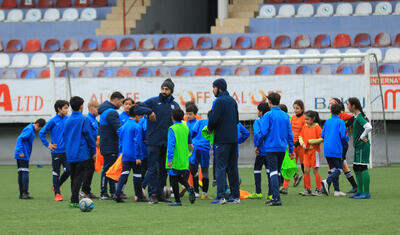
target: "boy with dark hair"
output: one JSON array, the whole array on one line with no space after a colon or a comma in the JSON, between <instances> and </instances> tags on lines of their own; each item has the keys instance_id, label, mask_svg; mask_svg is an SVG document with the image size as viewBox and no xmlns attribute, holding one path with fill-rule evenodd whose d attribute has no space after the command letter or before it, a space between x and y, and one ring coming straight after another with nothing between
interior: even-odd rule
<instances>
[{"instance_id":1,"label":"boy with dark hair","mask_svg":"<svg viewBox=\"0 0 400 235\"><path fill-rule=\"evenodd\" d=\"M94 164L90 159L95 157L96 151L96 139L92 132L92 127L89 119L82 114L84 101L80 96L75 96L70 99L71 108L73 110L71 115L64 125L64 135L66 155L71 168L71 197L70 208L79 208L79 191L82 185L82 183L90 173L91 168L89 164Z\"/></svg>"},{"instance_id":2,"label":"boy with dark hair","mask_svg":"<svg viewBox=\"0 0 400 235\"><path fill-rule=\"evenodd\" d=\"M54 201L62 201L63 199L60 190L61 185L67 180L70 174L69 165L66 158L64 145L63 132L64 124L68 117L69 105L68 101L62 100L56 100L54 107L56 112L56 116L49 120L47 123L39 133L39 136L44 146L51 150L52 162L52 166L53 184L52 189L55 194ZM46 137L48 132L50 132L51 142L49 143ZM61 165L63 165L64 171L60 178L60 171Z\"/></svg>"},{"instance_id":3,"label":"boy with dark hair","mask_svg":"<svg viewBox=\"0 0 400 235\"><path fill-rule=\"evenodd\" d=\"M169 204L169 206L181 206L179 191L179 187L178 183L181 183L185 188L189 189L189 199L191 203L194 203L196 198L195 195L194 188L188 185L189 151L189 147L191 151L193 148L192 142L189 133L189 129L186 125L182 123L184 116L184 112L180 109L173 109L172 112L172 120L174 124L169 128L168 133L168 144L167 151L166 168L170 177L170 185L172 186L175 199L174 203Z\"/></svg>"},{"instance_id":4,"label":"boy with dark hair","mask_svg":"<svg viewBox=\"0 0 400 235\"><path fill-rule=\"evenodd\" d=\"M34 140L35 136L35 132L37 132L41 130L44 125L45 127L46 121L40 118L33 123L26 126L18 137L17 140L14 154L14 158L16 159L18 170L18 180L20 196L18 197L21 199L33 199L33 197L29 195L28 189L29 187L29 163L30 157L32 150L32 144Z\"/></svg>"},{"instance_id":5,"label":"boy with dark hair","mask_svg":"<svg viewBox=\"0 0 400 235\"><path fill-rule=\"evenodd\" d=\"M117 111L122 105L124 97L120 92L113 92L110 98L110 101L106 101L99 106L98 112L100 115L100 124L99 128L100 142L100 151L104 158L104 163L103 170L101 174L101 194L100 196L102 200L111 200L115 193L115 188L116 182L110 178L106 177L106 173L110 167L114 164L118 157L119 149L119 140L118 136L117 131L121 126L119 115ZM109 189L111 196L107 193L107 186L109 183Z\"/></svg>"}]
</instances>

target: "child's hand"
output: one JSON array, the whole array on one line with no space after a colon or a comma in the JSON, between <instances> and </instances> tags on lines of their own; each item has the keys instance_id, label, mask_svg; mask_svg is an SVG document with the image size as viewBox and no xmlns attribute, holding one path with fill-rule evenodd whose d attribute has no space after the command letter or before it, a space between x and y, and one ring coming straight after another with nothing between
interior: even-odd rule
<instances>
[{"instance_id":1,"label":"child's hand","mask_svg":"<svg viewBox=\"0 0 400 235\"><path fill-rule=\"evenodd\" d=\"M24 154L22 153L23 154L19 154L19 157L24 158Z\"/></svg>"},{"instance_id":2,"label":"child's hand","mask_svg":"<svg viewBox=\"0 0 400 235\"><path fill-rule=\"evenodd\" d=\"M303 143L301 146L305 149L307 149L306 145Z\"/></svg>"},{"instance_id":3,"label":"child's hand","mask_svg":"<svg viewBox=\"0 0 400 235\"><path fill-rule=\"evenodd\" d=\"M293 153L289 153L289 157L292 159L296 158L295 157L295 154Z\"/></svg>"},{"instance_id":4,"label":"child's hand","mask_svg":"<svg viewBox=\"0 0 400 235\"><path fill-rule=\"evenodd\" d=\"M172 167L172 162L168 162L168 167Z\"/></svg>"},{"instance_id":5,"label":"child's hand","mask_svg":"<svg viewBox=\"0 0 400 235\"><path fill-rule=\"evenodd\" d=\"M207 127L207 132L206 130L207 134L208 134L212 133L211 132Z\"/></svg>"},{"instance_id":6,"label":"child's hand","mask_svg":"<svg viewBox=\"0 0 400 235\"><path fill-rule=\"evenodd\" d=\"M52 151L56 149L57 149L57 145L56 144L52 144L50 143L48 147L48 149L52 150Z\"/></svg>"},{"instance_id":7,"label":"child's hand","mask_svg":"<svg viewBox=\"0 0 400 235\"><path fill-rule=\"evenodd\" d=\"M150 121L152 122L156 122L157 120L156 115L153 111L149 116Z\"/></svg>"},{"instance_id":8,"label":"child's hand","mask_svg":"<svg viewBox=\"0 0 400 235\"><path fill-rule=\"evenodd\" d=\"M259 155L260 151L258 147L255 147L255 154L258 155Z\"/></svg>"},{"instance_id":9,"label":"child's hand","mask_svg":"<svg viewBox=\"0 0 400 235\"><path fill-rule=\"evenodd\" d=\"M140 165L141 164L141 160L139 159L137 159L136 162L137 165Z\"/></svg>"},{"instance_id":10,"label":"child's hand","mask_svg":"<svg viewBox=\"0 0 400 235\"><path fill-rule=\"evenodd\" d=\"M94 160L96 159L96 155L95 153L92 157L93 161Z\"/></svg>"},{"instance_id":11,"label":"child's hand","mask_svg":"<svg viewBox=\"0 0 400 235\"><path fill-rule=\"evenodd\" d=\"M365 137L361 139L360 137L361 142L362 141L366 143L367 141L368 143L368 139Z\"/></svg>"}]
</instances>

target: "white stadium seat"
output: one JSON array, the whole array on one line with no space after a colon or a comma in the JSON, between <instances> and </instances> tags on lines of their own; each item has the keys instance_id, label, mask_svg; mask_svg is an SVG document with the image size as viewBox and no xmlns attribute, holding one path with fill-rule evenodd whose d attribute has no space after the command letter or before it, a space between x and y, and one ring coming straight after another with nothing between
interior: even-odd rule
<instances>
[{"instance_id":1,"label":"white stadium seat","mask_svg":"<svg viewBox=\"0 0 400 235\"><path fill-rule=\"evenodd\" d=\"M47 9L44 14L42 21L44 22L48 22L57 21L60 19L60 11L58 9L50 8L51 9Z\"/></svg>"},{"instance_id":2,"label":"white stadium seat","mask_svg":"<svg viewBox=\"0 0 400 235\"><path fill-rule=\"evenodd\" d=\"M37 22L41 20L42 16L42 14L40 10L38 9L31 9L27 11L25 18L23 21L24 22Z\"/></svg>"},{"instance_id":3,"label":"white stadium seat","mask_svg":"<svg viewBox=\"0 0 400 235\"><path fill-rule=\"evenodd\" d=\"M63 53L57 52L53 54L50 58L66 58L66 55ZM56 62L55 65L57 67L64 67L65 65L65 63L61 62Z\"/></svg>"},{"instance_id":4,"label":"white stadium seat","mask_svg":"<svg viewBox=\"0 0 400 235\"><path fill-rule=\"evenodd\" d=\"M143 65L143 62L141 61L128 61L124 64L127 66L133 66L131 67L139 66ZM139 57L143 57L143 54L140 52L132 52L126 57L132 58Z\"/></svg>"},{"instance_id":5,"label":"white stadium seat","mask_svg":"<svg viewBox=\"0 0 400 235\"><path fill-rule=\"evenodd\" d=\"M92 69L88 68L86 68L82 69L79 73L79 77L86 78L90 78L94 77L94 74Z\"/></svg>"},{"instance_id":6,"label":"white stadium seat","mask_svg":"<svg viewBox=\"0 0 400 235\"><path fill-rule=\"evenodd\" d=\"M46 67L48 64L48 59L46 54L42 53L35 53L31 58L31 62L29 67L35 68L39 68Z\"/></svg>"},{"instance_id":7,"label":"white stadium seat","mask_svg":"<svg viewBox=\"0 0 400 235\"><path fill-rule=\"evenodd\" d=\"M271 18L276 16L276 10L274 6L272 5L264 5L260 8L259 17L260 18Z\"/></svg>"},{"instance_id":8,"label":"white stadium seat","mask_svg":"<svg viewBox=\"0 0 400 235\"><path fill-rule=\"evenodd\" d=\"M169 66L178 66L182 64L182 61L178 61L178 60L176 61L168 61L164 62L164 65ZM182 57L182 54L178 51L172 51L167 53L166 57ZM201 63L201 61L198 62Z\"/></svg>"},{"instance_id":9,"label":"white stadium seat","mask_svg":"<svg viewBox=\"0 0 400 235\"><path fill-rule=\"evenodd\" d=\"M367 50L366 53L376 54L378 61L379 62L383 61L382 60L382 53L381 49L375 48L371 48ZM370 59L371 62L375 62L375 60L373 56L371 56Z\"/></svg>"},{"instance_id":10,"label":"white stadium seat","mask_svg":"<svg viewBox=\"0 0 400 235\"><path fill-rule=\"evenodd\" d=\"M111 62L112 61L108 62L107 62L105 66L108 67L117 67L121 66L126 62L122 61L117 61ZM114 51L109 54L108 58L113 58L124 57L124 55L120 52L118 52Z\"/></svg>"},{"instance_id":11,"label":"white stadium seat","mask_svg":"<svg viewBox=\"0 0 400 235\"><path fill-rule=\"evenodd\" d=\"M295 13L295 9L293 5L289 4L283 4L285 5L281 5L280 9L279 7L279 12L277 16L277 17L286 18L294 17Z\"/></svg>"},{"instance_id":12,"label":"white stadium seat","mask_svg":"<svg viewBox=\"0 0 400 235\"><path fill-rule=\"evenodd\" d=\"M15 68L23 68L28 66L29 62L29 58L27 54L22 53L18 53L13 56L12 62L10 67Z\"/></svg>"},{"instance_id":13,"label":"white stadium seat","mask_svg":"<svg viewBox=\"0 0 400 235\"><path fill-rule=\"evenodd\" d=\"M323 74L325 75L332 74L332 69L330 65L321 65L321 67L320 65L318 69L317 67L316 73L319 74Z\"/></svg>"},{"instance_id":14,"label":"white stadium seat","mask_svg":"<svg viewBox=\"0 0 400 235\"><path fill-rule=\"evenodd\" d=\"M388 15L392 13L392 5L388 2L380 2L376 5L374 15Z\"/></svg>"},{"instance_id":15,"label":"white stadium seat","mask_svg":"<svg viewBox=\"0 0 400 235\"><path fill-rule=\"evenodd\" d=\"M280 54L279 50L272 49L270 50L266 50L264 54L264 55L268 56L275 55L280 55ZM265 59L267 60L263 60L262 63L262 64L266 65L264 64L278 64L280 61L280 59Z\"/></svg>"},{"instance_id":16,"label":"white stadium seat","mask_svg":"<svg viewBox=\"0 0 400 235\"><path fill-rule=\"evenodd\" d=\"M384 61L386 63L396 63L400 62L400 48L391 48L386 50Z\"/></svg>"},{"instance_id":17,"label":"white stadium seat","mask_svg":"<svg viewBox=\"0 0 400 235\"><path fill-rule=\"evenodd\" d=\"M85 62L70 62L69 65L71 67L81 67L85 65L87 63ZM85 58L85 54L80 52L75 52L69 57L72 58Z\"/></svg>"},{"instance_id":18,"label":"white stadium seat","mask_svg":"<svg viewBox=\"0 0 400 235\"><path fill-rule=\"evenodd\" d=\"M148 53L146 57L148 58L152 58L163 57L161 53L162 52L156 51L152 51ZM151 61L145 62L145 66L159 66L163 63L160 59L160 61Z\"/></svg>"},{"instance_id":19,"label":"white stadium seat","mask_svg":"<svg viewBox=\"0 0 400 235\"><path fill-rule=\"evenodd\" d=\"M10 64L10 59L8 54L4 53L0 53L0 68L4 68L9 66Z\"/></svg>"},{"instance_id":20,"label":"white stadium seat","mask_svg":"<svg viewBox=\"0 0 400 235\"><path fill-rule=\"evenodd\" d=\"M167 67L163 67L159 68L159 70L160 76L165 77L170 77L172 73L171 74L171 69Z\"/></svg>"},{"instance_id":21,"label":"white stadium seat","mask_svg":"<svg viewBox=\"0 0 400 235\"><path fill-rule=\"evenodd\" d=\"M183 64L185 66L196 66L200 65L202 61L200 60L196 60L198 61L184 61ZM184 56L187 57L201 57L201 53L198 51L190 51Z\"/></svg>"},{"instance_id":22,"label":"white stadium seat","mask_svg":"<svg viewBox=\"0 0 400 235\"><path fill-rule=\"evenodd\" d=\"M351 16L353 13L353 6L349 3L341 3L337 5L336 12L335 16Z\"/></svg>"},{"instance_id":23,"label":"white stadium seat","mask_svg":"<svg viewBox=\"0 0 400 235\"><path fill-rule=\"evenodd\" d=\"M19 22L23 20L23 11L19 9L12 9L14 10L10 10L7 16L7 20L4 22Z\"/></svg>"},{"instance_id":24,"label":"white stadium seat","mask_svg":"<svg viewBox=\"0 0 400 235\"><path fill-rule=\"evenodd\" d=\"M208 51L205 55L205 56L210 57L220 57L221 55L219 51L213 50L212 51ZM203 65L207 65L210 66L214 65L218 65L222 62L219 60L211 60L209 61L203 61Z\"/></svg>"},{"instance_id":25,"label":"white stadium seat","mask_svg":"<svg viewBox=\"0 0 400 235\"><path fill-rule=\"evenodd\" d=\"M84 8L81 13L81 15L79 20L82 21L92 21L97 19L97 11L93 8Z\"/></svg>"},{"instance_id":26,"label":"white stadium seat","mask_svg":"<svg viewBox=\"0 0 400 235\"><path fill-rule=\"evenodd\" d=\"M73 8L67 8L69 9L65 9L63 13L61 21L74 21L78 20L79 16L78 10Z\"/></svg>"},{"instance_id":27,"label":"white stadium seat","mask_svg":"<svg viewBox=\"0 0 400 235\"><path fill-rule=\"evenodd\" d=\"M257 59L253 60L245 60L240 64L245 65L255 65L260 64L261 60ZM247 50L245 54L247 56L259 56L260 54L258 50Z\"/></svg>"},{"instance_id":28,"label":"white stadium seat","mask_svg":"<svg viewBox=\"0 0 400 235\"><path fill-rule=\"evenodd\" d=\"M1 76L2 79L13 79L18 78L17 74L15 70L6 70L5 72L4 70Z\"/></svg>"},{"instance_id":29,"label":"white stadium seat","mask_svg":"<svg viewBox=\"0 0 400 235\"><path fill-rule=\"evenodd\" d=\"M298 64L300 61L300 59L282 59L281 64ZM294 49L289 49L285 51L284 55L298 55L300 54L298 50Z\"/></svg>"},{"instance_id":30,"label":"white stadium seat","mask_svg":"<svg viewBox=\"0 0 400 235\"><path fill-rule=\"evenodd\" d=\"M341 58L325 58L323 59L322 59L321 63L324 64L338 64L340 62ZM339 54L341 53L339 49L335 49L331 48L332 49L328 49L324 54L326 55Z\"/></svg>"},{"instance_id":31,"label":"white stadium seat","mask_svg":"<svg viewBox=\"0 0 400 235\"><path fill-rule=\"evenodd\" d=\"M104 65L104 62L87 62L86 66L89 67L100 67ZM101 52L94 52L90 54L88 58L104 58L104 54Z\"/></svg>"},{"instance_id":32,"label":"white stadium seat","mask_svg":"<svg viewBox=\"0 0 400 235\"><path fill-rule=\"evenodd\" d=\"M328 17L333 15L333 8L332 4L324 3L326 4L320 4L317 9L317 13L316 13L315 17Z\"/></svg>"},{"instance_id":33,"label":"white stadium seat","mask_svg":"<svg viewBox=\"0 0 400 235\"><path fill-rule=\"evenodd\" d=\"M393 11L393 15L400 15L400 2L399 2L397 4L396 2L394 13Z\"/></svg>"},{"instance_id":34,"label":"white stadium seat","mask_svg":"<svg viewBox=\"0 0 400 235\"><path fill-rule=\"evenodd\" d=\"M298 9L297 12L296 16L294 17L312 17L314 14L314 8L312 4L301 4Z\"/></svg>"},{"instance_id":35,"label":"white stadium seat","mask_svg":"<svg viewBox=\"0 0 400 235\"><path fill-rule=\"evenodd\" d=\"M229 60L223 60L221 65L225 66L226 64L227 66L234 65L238 65L240 64L240 60L231 60L227 59ZM241 56L240 52L238 51L232 50L228 50L223 57L234 56Z\"/></svg>"},{"instance_id":36,"label":"white stadium seat","mask_svg":"<svg viewBox=\"0 0 400 235\"><path fill-rule=\"evenodd\" d=\"M364 16L371 15L372 13L372 6L371 4L366 2L361 2L363 3L360 3L356 6L354 16Z\"/></svg>"},{"instance_id":37,"label":"white stadium seat","mask_svg":"<svg viewBox=\"0 0 400 235\"><path fill-rule=\"evenodd\" d=\"M304 58L306 59L302 59L301 64L318 64L321 60L321 58L314 58L308 59ZM320 51L317 49L307 49L304 51L304 55L320 55Z\"/></svg>"},{"instance_id":38,"label":"white stadium seat","mask_svg":"<svg viewBox=\"0 0 400 235\"><path fill-rule=\"evenodd\" d=\"M5 20L5 14L4 10L0 10L0 22Z\"/></svg>"},{"instance_id":39,"label":"white stadium seat","mask_svg":"<svg viewBox=\"0 0 400 235\"><path fill-rule=\"evenodd\" d=\"M362 58L343 58L342 63L348 63L346 64L357 63L361 63ZM346 50L345 54L351 54L360 53L360 50L355 48L351 48L347 50Z\"/></svg>"}]
</instances>

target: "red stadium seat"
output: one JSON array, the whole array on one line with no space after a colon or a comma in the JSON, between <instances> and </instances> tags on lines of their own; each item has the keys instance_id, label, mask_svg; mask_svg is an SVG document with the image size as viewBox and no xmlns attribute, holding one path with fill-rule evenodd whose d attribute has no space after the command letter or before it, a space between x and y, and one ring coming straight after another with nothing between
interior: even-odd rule
<instances>
[{"instance_id":1,"label":"red stadium seat","mask_svg":"<svg viewBox=\"0 0 400 235\"><path fill-rule=\"evenodd\" d=\"M64 69L60 71L58 75L58 77L66 77L68 76L67 71L67 69ZM69 70L69 74L70 78L76 77L75 76L75 75L73 71L71 70Z\"/></svg>"},{"instance_id":2,"label":"red stadium seat","mask_svg":"<svg viewBox=\"0 0 400 235\"><path fill-rule=\"evenodd\" d=\"M171 39L164 37L160 38L160 39L158 43L157 50L170 50L174 49L174 41Z\"/></svg>"},{"instance_id":3,"label":"red stadium seat","mask_svg":"<svg viewBox=\"0 0 400 235\"><path fill-rule=\"evenodd\" d=\"M302 0L287 0L288 3L301 3L304 1Z\"/></svg>"},{"instance_id":4,"label":"red stadium seat","mask_svg":"<svg viewBox=\"0 0 400 235\"><path fill-rule=\"evenodd\" d=\"M291 70L289 66L283 65L276 67L275 71L274 72L275 75L278 75L291 74Z\"/></svg>"},{"instance_id":5,"label":"red stadium seat","mask_svg":"<svg viewBox=\"0 0 400 235\"><path fill-rule=\"evenodd\" d=\"M234 49L250 49L252 46L252 41L250 37L246 36L239 36L236 40L235 44Z\"/></svg>"},{"instance_id":6,"label":"red stadium seat","mask_svg":"<svg viewBox=\"0 0 400 235\"><path fill-rule=\"evenodd\" d=\"M340 0L324 0L324 2L338 2L342 0Z\"/></svg>"},{"instance_id":7,"label":"red stadium seat","mask_svg":"<svg viewBox=\"0 0 400 235\"><path fill-rule=\"evenodd\" d=\"M120 68L117 72L116 76L119 77L132 77L133 75L132 71L130 70L132 69L126 68Z\"/></svg>"},{"instance_id":8,"label":"red stadium seat","mask_svg":"<svg viewBox=\"0 0 400 235\"><path fill-rule=\"evenodd\" d=\"M23 70L21 73L20 77L23 78L36 78L36 74L34 73L35 72L29 69L25 69L27 70Z\"/></svg>"},{"instance_id":9,"label":"red stadium seat","mask_svg":"<svg viewBox=\"0 0 400 235\"><path fill-rule=\"evenodd\" d=\"M313 48L326 48L330 47L331 43L330 38L328 35L324 34L320 34L315 37L313 45Z\"/></svg>"},{"instance_id":10,"label":"red stadium seat","mask_svg":"<svg viewBox=\"0 0 400 235\"><path fill-rule=\"evenodd\" d=\"M197 41L196 46L197 51L198 50L208 50L212 49L213 45L213 41L212 41L211 37L205 36L200 37Z\"/></svg>"},{"instance_id":11,"label":"red stadium seat","mask_svg":"<svg viewBox=\"0 0 400 235\"><path fill-rule=\"evenodd\" d=\"M74 7L88 7L90 2L90 0L75 0L74 5Z\"/></svg>"},{"instance_id":12,"label":"red stadium seat","mask_svg":"<svg viewBox=\"0 0 400 235\"><path fill-rule=\"evenodd\" d=\"M322 1L320 0L306 0L303 2L308 3L318 3Z\"/></svg>"},{"instance_id":13,"label":"red stadium seat","mask_svg":"<svg viewBox=\"0 0 400 235\"><path fill-rule=\"evenodd\" d=\"M337 34L334 40L333 47L336 48L346 48L350 46L351 44L351 39L349 35L345 33L341 33L343 34Z\"/></svg>"},{"instance_id":14,"label":"red stadium seat","mask_svg":"<svg viewBox=\"0 0 400 235\"><path fill-rule=\"evenodd\" d=\"M281 35L277 37L274 42L274 48L279 49L286 49L291 47L291 41L289 36L283 35Z\"/></svg>"},{"instance_id":15,"label":"red stadium seat","mask_svg":"<svg viewBox=\"0 0 400 235\"><path fill-rule=\"evenodd\" d=\"M339 65L336 71L336 74L353 74L353 70L351 66L340 65L340 67Z\"/></svg>"},{"instance_id":16,"label":"red stadium seat","mask_svg":"<svg viewBox=\"0 0 400 235\"><path fill-rule=\"evenodd\" d=\"M177 43L177 48L175 49L180 50L188 50L193 49L193 41L191 37L183 37L179 38L179 39Z\"/></svg>"},{"instance_id":17,"label":"red stadium seat","mask_svg":"<svg viewBox=\"0 0 400 235\"><path fill-rule=\"evenodd\" d=\"M362 48L366 47L370 47L371 45L371 39L369 34L367 33L361 33L356 35L354 40L353 47Z\"/></svg>"},{"instance_id":18,"label":"red stadium seat","mask_svg":"<svg viewBox=\"0 0 400 235\"><path fill-rule=\"evenodd\" d=\"M92 4L90 5L93 7L103 7L108 6L108 0L93 0Z\"/></svg>"},{"instance_id":19,"label":"red stadium seat","mask_svg":"<svg viewBox=\"0 0 400 235\"><path fill-rule=\"evenodd\" d=\"M298 67L297 66L296 73L297 74L312 74L312 69L308 66L302 65Z\"/></svg>"},{"instance_id":20,"label":"red stadium seat","mask_svg":"<svg viewBox=\"0 0 400 235\"><path fill-rule=\"evenodd\" d=\"M391 45L392 43L391 37L390 34L386 33L380 33L376 35L373 46L376 47L387 47Z\"/></svg>"},{"instance_id":21,"label":"red stadium seat","mask_svg":"<svg viewBox=\"0 0 400 235\"><path fill-rule=\"evenodd\" d=\"M178 69L175 74L177 76L192 76L192 74L191 70L188 69L184 67L182 67Z\"/></svg>"},{"instance_id":22,"label":"red stadium seat","mask_svg":"<svg viewBox=\"0 0 400 235\"><path fill-rule=\"evenodd\" d=\"M397 34L393 43L393 46L398 47L400 47L400 33L398 34Z\"/></svg>"},{"instance_id":23,"label":"red stadium seat","mask_svg":"<svg viewBox=\"0 0 400 235\"><path fill-rule=\"evenodd\" d=\"M57 0L56 4L55 5L56 8L67 8L72 6L71 1L72 0Z\"/></svg>"},{"instance_id":24,"label":"red stadium seat","mask_svg":"<svg viewBox=\"0 0 400 235\"><path fill-rule=\"evenodd\" d=\"M79 49L79 45L77 39L68 39L64 41L63 46L63 50L61 51L67 52L71 52L80 50Z\"/></svg>"},{"instance_id":25,"label":"red stadium seat","mask_svg":"<svg viewBox=\"0 0 400 235\"><path fill-rule=\"evenodd\" d=\"M143 51L150 50L154 50L155 46L154 41L152 38L142 38L139 43L139 45L138 50Z\"/></svg>"},{"instance_id":26,"label":"red stadium seat","mask_svg":"<svg viewBox=\"0 0 400 235\"><path fill-rule=\"evenodd\" d=\"M97 46L97 42L95 40L91 39L85 39L82 43L81 51L85 52L89 52L96 51L98 47Z\"/></svg>"},{"instance_id":27,"label":"red stadium seat","mask_svg":"<svg viewBox=\"0 0 400 235\"><path fill-rule=\"evenodd\" d=\"M45 69L40 72L40 76L38 77L43 78L49 78L50 76L50 69Z\"/></svg>"},{"instance_id":28,"label":"red stadium seat","mask_svg":"<svg viewBox=\"0 0 400 235\"><path fill-rule=\"evenodd\" d=\"M113 38L106 38L102 40L100 51L107 52L113 51L116 50L117 46L117 43L115 39Z\"/></svg>"},{"instance_id":29,"label":"red stadium seat","mask_svg":"<svg viewBox=\"0 0 400 235\"><path fill-rule=\"evenodd\" d=\"M255 41L254 46L253 48L256 49L260 50L267 49L271 47L271 40L269 36L258 36Z\"/></svg>"},{"instance_id":30,"label":"red stadium seat","mask_svg":"<svg viewBox=\"0 0 400 235\"><path fill-rule=\"evenodd\" d=\"M221 76L230 75L231 73L229 68L221 67L220 67L216 69L214 73L214 75Z\"/></svg>"},{"instance_id":31,"label":"red stadium seat","mask_svg":"<svg viewBox=\"0 0 400 235\"><path fill-rule=\"evenodd\" d=\"M148 77L152 76L151 70L149 68L145 67L141 68L139 68L136 73L136 76L141 77Z\"/></svg>"},{"instance_id":32,"label":"red stadium seat","mask_svg":"<svg viewBox=\"0 0 400 235\"><path fill-rule=\"evenodd\" d=\"M195 72L195 76L211 76L211 73L210 68L206 67L200 67L196 69Z\"/></svg>"},{"instance_id":33,"label":"red stadium seat","mask_svg":"<svg viewBox=\"0 0 400 235\"><path fill-rule=\"evenodd\" d=\"M1 8L5 9L9 9L16 8L17 6L17 0L3 0L1 7Z\"/></svg>"},{"instance_id":34,"label":"red stadium seat","mask_svg":"<svg viewBox=\"0 0 400 235\"><path fill-rule=\"evenodd\" d=\"M19 8L31 8L35 7L35 0L21 0L20 3Z\"/></svg>"},{"instance_id":35,"label":"red stadium seat","mask_svg":"<svg viewBox=\"0 0 400 235\"><path fill-rule=\"evenodd\" d=\"M294 45L293 48L298 49L302 49L311 47L311 40L309 36L307 35L298 35L295 39Z\"/></svg>"},{"instance_id":36,"label":"red stadium seat","mask_svg":"<svg viewBox=\"0 0 400 235\"><path fill-rule=\"evenodd\" d=\"M40 40L36 39L31 39L26 42L24 52L31 53L36 52L40 52L41 50L41 44Z\"/></svg>"},{"instance_id":37,"label":"red stadium seat","mask_svg":"<svg viewBox=\"0 0 400 235\"><path fill-rule=\"evenodd\" d=\"M123 38L120 42L118 51L132 51L136 49L136 43L134 39L132 38Z\"/></svg>"},{"instance_id":38,"label":"red stadium seat","mask_svg":"<svg viewBox=\"0 0 400 235\"><path fill-rule=\"evenodd\" d=\"M380 65L378 69L380 73L395 73L395 70L393 66L392 65L382 64L384 65Z\"/></svg>"},{"instance_id":39,"label":"red stadium seat","mask_svg":"<svg viewBox=\"0 0 400 235\"><path fill-rule=\"evenodd\" d=\"M218 38L215 46L214 49L218 50L222 50L231 49L232 47L232 42L230 37L226 36L223 36Z\"/></svg>"},{"instance_id":40,"label":"red stadium seat","mask_svg":"<svg viewBox=\"0 0 400 235\"><path fill-rule=\"evenodd\" d=\"M100 70L99 71L97 77L113 77L112 70L109 68L104 68Z\"/></svg>"},{"instance_id":41,"label":"red stadium seat","mask_svg":"<svg viewBox=\"0 0 400 235\"><path fill-rule=\"evenodd\" d=\"M43 51L46 52L55 52L60 51L60 44L59 40L55 39L49 39L45 42Z\"/></svg>"},{"instance_id":42,"label":"red stadium seat","mask_svg":"<svg viewBox=\"0 0 400 235\"><path fill-rule=\"evenodd\" d=\"M342 0L345 2L357 2L359 0Z\"/></svg>"},{"instance_id":43,"label":"red stadium seat","mask_svg":"<svg viewBox=\"0 0 400 235\"><path fill-rule=\"evenodd\" d=\"M38 5L37 3L37 8L50 8L54 6L53 4L53 0L39 0Z\"/></svg>"},{"instance_id":44,"label":"red stadium seat","mask_svg":"<svg viewBox=\"0 0 400 235\"><path fill-rule=\"evenodd\" d=\"M255 71L255 75L267 75L271 74L271 72L267 66L261 66L257 67Z\"/></svg>"},{"instance_id":45,"label":"red stadium seat","mask_svg":"<svg viewBox=\"0 0 400 235\"><path fill-rule=\"evenodd\" d=\"M271 4L278 4L283 3L286 1L284 0L269 0L268 3Z\"/></svg>"},{"instance_id":46,"label":"red stadium seat","mask_svg":"<svg viewBox=\"0 0 400 235\"><path fill-rule=\"evenodd\" d=\"M14 53L15 52L21 52L23 50L23 46L21 41L17 39L13 39L13 40L8 41L6 48L6 52Z\"/></svg>"}]
</instances>

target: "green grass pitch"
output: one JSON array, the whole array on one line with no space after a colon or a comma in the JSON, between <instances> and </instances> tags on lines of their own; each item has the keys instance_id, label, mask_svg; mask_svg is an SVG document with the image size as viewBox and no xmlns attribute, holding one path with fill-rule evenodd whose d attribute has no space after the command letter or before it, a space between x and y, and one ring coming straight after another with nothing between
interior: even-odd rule
<instances>
[{"instance_id":1,"label":"green grass pitch","mask_svg":"<svg viewBox=\"0 0 400 235\"><path fill-rule=\"evenodd\" d=\"M126 203L117 204L113 201L105 201L95 200L95 209L89 213L84 213L77 209L69 209L70 185L69 179L62 187L64 202L54 202L51 187L52 178L50 165L39 169L35 166L30 166L30 193L36 198L32 200L18 200L17 170L16 166L1 166L0 171L0 210L0 234L357 234L400 234L400 185L398 179L400 166L393 166L389 168L375 168L370 170L371 176L371 190L372 198L368 200L356 200L345 198L336 198L332 196L312 197L300 197L297 192L302 191L302 182L297 188L289 187L289 195L282 195L282 207L268 207L264 205L265 200L241 200L240 205L211 205L209 201L197 200L192 206L189 202L186 194L182 201L183 207L169 207L165 204L151 205L144 203L136 203L129 199ZM249 168L239 169L242 180L241 188L253 192L254 188L253 170ZM96 172L92 186L94 193L99 194L99 176ZM350 187L342 173L340 181L342 191L347 191ZM133 190L131 174L126 191L132 198ZM327 168L320 168L322 178L326 177ZM263 170L263 193L266 188L266 178ZM210 195L215 196L216 188L210 187ZM312 174L312 185L314 185L314 178Z\"/></svg>"}]
</instances>

